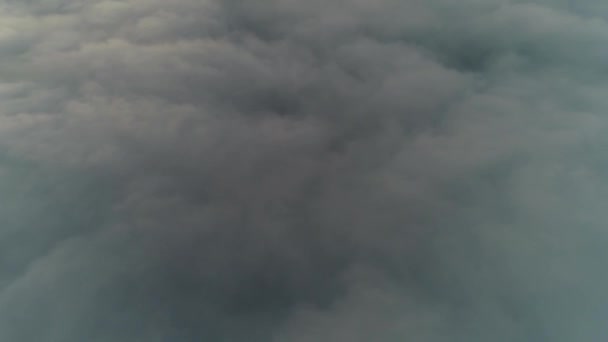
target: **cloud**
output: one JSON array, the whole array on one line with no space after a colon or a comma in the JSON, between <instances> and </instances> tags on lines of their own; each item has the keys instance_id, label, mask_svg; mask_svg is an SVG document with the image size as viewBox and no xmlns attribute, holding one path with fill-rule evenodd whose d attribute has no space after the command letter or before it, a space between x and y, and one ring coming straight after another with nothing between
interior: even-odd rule
<instances>
[{"instance_id":1,"label":"cloud","mask_svg":"<svg viewBox=\"0 0 608 342\"><path fill-rule=\"evenodd\" d=\"M0 194L0 340L13 341L404 341L603 341L608 334L603 318L608 312L608 274L603 267L608 241L604 204L607 197L605 152L606 66L608 31L606 6L590 0L568 5L555 1L367 1L352 0L316 1L266 0L243 3L231 0L5 1L0 2Z\"/></svg>"}]
</instances>

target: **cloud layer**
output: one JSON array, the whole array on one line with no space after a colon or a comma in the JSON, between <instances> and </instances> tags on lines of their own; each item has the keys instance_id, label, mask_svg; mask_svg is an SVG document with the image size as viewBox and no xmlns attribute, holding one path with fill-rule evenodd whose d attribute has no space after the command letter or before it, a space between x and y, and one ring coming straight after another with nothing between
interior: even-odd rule
<instances>
[{"instance_id":1,"label":"cloud layer","mask_svg":"<svg viewBox=\"0 0 608 342\"><path fill-rule=\"evenodd\" d=\"M608 255L607 117L608 6L599 1L431 0L330 1L136 0L2 0L0 8L0 340L20 342L143 341L269 341L273 342L386 341L472 342L491 341L606 341L608 273L603 265Z\"/></svg>"}]
</instances>

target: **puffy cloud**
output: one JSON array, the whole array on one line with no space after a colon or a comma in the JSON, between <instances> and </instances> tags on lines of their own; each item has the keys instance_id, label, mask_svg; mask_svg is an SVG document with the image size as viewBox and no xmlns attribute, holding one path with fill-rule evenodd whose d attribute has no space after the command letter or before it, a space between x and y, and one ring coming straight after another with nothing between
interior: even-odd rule
<instances>
[{"instance_id":1,"label":"puffy cloud","mask_svg":"<svg viewBox=\"0 0 608 342\"><path fill-rule=\"evenodd\" d=\"M263 0L254 2L174 0L3 1L0 19L0 175L0 339L10 341L404 341L603 341L608 333L603 317L608 313L608 274L603 267L608 239L606 228L606 107L607 8L599 2L587 0L573 4L556 1L372 1L349 0L319 1Z\"/></svg>"}]
</instances>

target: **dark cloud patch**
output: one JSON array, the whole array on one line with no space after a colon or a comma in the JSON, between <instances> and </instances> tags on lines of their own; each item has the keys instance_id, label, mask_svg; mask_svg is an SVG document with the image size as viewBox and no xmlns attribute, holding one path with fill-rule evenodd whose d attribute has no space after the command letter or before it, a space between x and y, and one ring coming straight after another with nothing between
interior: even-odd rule
<instances>
[{"instance_id":1,"label":"dark cloud patch","mask_svg":"<svg viewBox=\"0 0 608 342\"><path fill-rule=\"evenodd\" d=\"M0 340L17 341L439 341L604 341L608 275L602 268L608 242L605 209L605 79L608 32L603 5L597 2L519 1L308 1L273 0L252 2L175 0L83 1L8 1L3 1L0 22L0 190L4 197L0 211Z\"/></svg>"}]
</instances>

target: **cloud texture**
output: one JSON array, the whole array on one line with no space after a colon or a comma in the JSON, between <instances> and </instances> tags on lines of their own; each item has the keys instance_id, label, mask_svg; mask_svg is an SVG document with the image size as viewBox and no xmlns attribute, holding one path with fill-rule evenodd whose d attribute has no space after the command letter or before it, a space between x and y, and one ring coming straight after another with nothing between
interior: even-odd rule
<instances>
[{"instance_id":1,"label":"cloud texture","mask_svg":"<svg viewBox=\"0 0 608 342\"><path fill-rule=\"evenodd\" d=\"M608 117L608 5L598 0L567 1L427 0L236 1L232 0L1 0L0 13L0 340L16 342L146 341L357 342L605 341L608 336L608 272L605 266L608 255Z\"/></svg>"}]
</instances>

